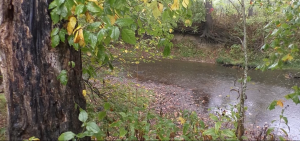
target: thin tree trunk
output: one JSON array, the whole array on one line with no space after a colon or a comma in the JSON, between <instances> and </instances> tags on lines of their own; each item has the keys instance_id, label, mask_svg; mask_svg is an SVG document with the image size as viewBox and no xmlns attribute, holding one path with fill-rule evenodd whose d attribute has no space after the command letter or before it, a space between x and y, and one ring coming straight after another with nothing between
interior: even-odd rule
<instances>
[{"instance_id":1,"label":"thin tree trunk","mask_svg":"<svg viewBox=\"0 0 300 141\"><path fill-rule=\"evenodd\" d=\"M66 44L61 44L55 48L51 48L50 41L50 35L52 27L51 21L48 9L48 5L53 0L0 0L1 9L0 12L0 46L1 70L4 76L5 95L7 100L8 114L8 140L23 140L34 136L42 140L57 140L59 135L63 132L68 131L72 131L76 133L80 132L82 123L78 120L79 108L75 109L76 103L80 108L85 108L86 103L82 93L82 88L81 81L82 77L81 56L80 51L76 51ZM63 70L67 70L68 82L64 87L57 79L58 74ZM74 61L76 64L73 69L68 66L68 61Z\"/></svg>"},{"instance_id":2,"label":"thin tree trunk","mask_svg":"<svg viewBox=\"0 0 300 141\"><path fill-rule=\"evenodd\" d=\"M244 78L243 76L242 89L240 99L240 107L239 112L240 116L239 116L237 129L236 133L239 140L242 140L242 136L244 135L244 125L245 113L244 106L245 100L246 94L245 96L247 85L247 75L248 69L247 64L248 66L247 46L247 39L246 22L245 5L244 0L241 0L242 8L243 21L244 33L243 45L245 61Z\"/></svg>"},{"instance_id":3,"label":"thin tree trunk","mask_svg":"<svg viewBox=\"0 0 300 141\"><path fill-rule=\"evenodd\" d=\"M250 5L250 6L248 10L248 17L254 16L253 15L253 5ZM253 0L250 0L250 3L253 3Z\"/></svg>"}]
</instances>

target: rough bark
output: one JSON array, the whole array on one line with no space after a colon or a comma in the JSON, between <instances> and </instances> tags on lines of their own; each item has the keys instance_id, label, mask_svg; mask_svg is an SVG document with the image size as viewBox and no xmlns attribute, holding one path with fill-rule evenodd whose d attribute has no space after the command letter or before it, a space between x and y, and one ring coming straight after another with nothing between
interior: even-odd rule
<instances>
[{"instance_id":1,"label":"rough bark","mask_svg":"<svg viewBox=\"0 0 300 141\"><path fill-rule=\"evenodd\" d=\"M211 13L213 8L212 4L212 0L206 0L205 4L206 14L205 20L206 18L203 34L199 37L209 37L210 32L212 28L213 22L212 16Z\"/></svg>"},{"instance_id":2,"label":"rough bark","mask_svg":"<svg viewBox=\"0 0 300 141\"><path fill-rule=\"evenodd\" d=\"M4 76L5 95L7 100L8 114L8 140L20 140L27 139L34 136L43 140L56 140L61 133L67 131L72 131L76 133L80 132L81 127L81 123L78 119L79 109L74 109L77 103L81 108L85 108L85 101L82 93L81 76L81 56L80 51L77 51L65 44L61 44L55 48L51 48L50 41L50 34L52 27L51 21L48 9L48 5L53 0L0 0L0 33L0 44L1 70ZM68 82L65 87L56 79L61 70L67 70L68 74ZM76 63L75 68L71 68L67 65L70 60Z\"/></svg>"}]
</instances>

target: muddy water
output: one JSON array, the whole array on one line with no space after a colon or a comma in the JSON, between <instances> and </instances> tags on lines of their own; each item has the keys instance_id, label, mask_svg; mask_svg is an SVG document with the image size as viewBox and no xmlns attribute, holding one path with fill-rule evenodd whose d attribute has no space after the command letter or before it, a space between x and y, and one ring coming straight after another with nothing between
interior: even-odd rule
<instances>
[{"instance_id":1,"label":"muddy water","mask_svg":"<svg viewBox=\"0 0 300 141\"><path fill-rule=\"evenodd\" d=\"M206 112L209 107L223 107L229 104L235 105L237 102L238 93L230 90L241 85L236 80L242 77L242 70L224 67L219 65L173 60L161 60L154 63L141 63L138 65L133 65L130 71L135 72L134 76L138 75L138 79L144 81L152 80L153 81L166 84L175 85L193 90L194 102L201 105L199 110ZM273 100L284 99L284 95L293 92L291 88L292 86L300 84L300 79L288 79L283 75L290 73L298 73L294 71L279 70L262 72L260 71L250 70L249 73L251 80L248 84L248 89L246 93L247 97L246 103L245 103L248 108L246 112L246 122L255 126L262 126L267 122L273 126L283 128L288 132L288 128L283 123L279 124L279 118L282 108L278 107L274 110L270 111L266 109ZM284 116L288 117L288 120L291 131L289 133L293 139L300 139L300 105L296 105L291 101L285 99L284 104L285 109ZM277 121L272 124L270 122L277 119Z\"/></svg>"}]
</instances>

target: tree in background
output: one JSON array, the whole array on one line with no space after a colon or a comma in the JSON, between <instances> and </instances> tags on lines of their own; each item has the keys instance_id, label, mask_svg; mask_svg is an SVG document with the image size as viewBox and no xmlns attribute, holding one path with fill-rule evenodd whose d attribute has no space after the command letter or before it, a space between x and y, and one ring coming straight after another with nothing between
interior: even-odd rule
<instances>
[{"instance_id":1,"label":"tree in background","mask_svg":"<svg viewBox=\"0 0 300 141\"><path fill-rule=\"evenodd\" d=\"M213 11L214 10L212 4L212 0L206 0L205 3L206 14L205 17L205 23L204 30L201 36L199 37L209 37L211 36L210 33L211 32L213 23L212 14L211 14Z\"/></svg>"}]
</instances>

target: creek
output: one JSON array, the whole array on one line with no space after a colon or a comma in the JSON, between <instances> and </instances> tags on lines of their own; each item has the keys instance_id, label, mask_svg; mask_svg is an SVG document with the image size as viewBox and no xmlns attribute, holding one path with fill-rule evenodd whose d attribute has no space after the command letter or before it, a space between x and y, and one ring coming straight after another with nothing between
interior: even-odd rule
<instances>
[{"instance_id":1,"label":"creek","mask_svg":"<svg viewBox=\"0 0 300 141\"><path fill-rule=\"evenodd\" d=\"M192 89L194 98L194 103L201 105L198 112L208 112L207 109L213 107L225 107L230 104L234 105L237 104L238 93L234 91L230 91L232 88L237 89L242 85L236 80L242 77L243 71L242 69L237 69L225 67L220 65L176 60L166 60L156 61L153 63L140 63L137 65L131 65L130 70L135 78L136 76L141 81L146 81L150 80L159 83L170 85L176 85L188 89ZM267 71L263 72L258 70L250 70L249 73L251 80L248 84L246 93L247 97L245 104L248 108L246 112L246 122L248 125L253 124L254 127L258 126L262 126L266 123L273 127L279 127L285 129L293 140L300 140L300 123L299 119L300 113L300 105L296 105L293 101L284 99L285 95L294 92L291 88L292 86L300 84L300 79L289 79L286 77L288 73L296 74L298 71L284 70ZM284 114L288 119L288 124L290 127L290 131L282 120L280 124L279 118L282 108L278 106L273 110L271 111L267 109L270 103L274 100L279 100L279 99L283 100L285 110ZM273 120L277 120L275 122L271 123Z\"/></svg>"}]
</instances>

